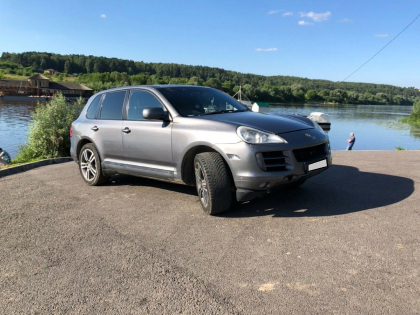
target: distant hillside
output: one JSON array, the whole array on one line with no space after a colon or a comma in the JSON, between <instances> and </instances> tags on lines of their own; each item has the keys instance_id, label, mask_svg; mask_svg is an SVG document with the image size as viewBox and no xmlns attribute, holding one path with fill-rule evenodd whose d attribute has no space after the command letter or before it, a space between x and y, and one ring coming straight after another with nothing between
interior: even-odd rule
<instances>
[{"instance_id":1,"label":"distant hillside","mask_svg":"<svg viewBox=\"0 0 420 315\"><path fill-rule=\"evenodd\" d=\"M139 61L80 55L65 55L36 52L12 53L4 52L0 58L0 76L6 74L28 75L51 68L58 71L55 76L77 73L78 76L75 81L86 85L97 91L127 84L131 85L146 84L189 84L210 86L224 91L232 95L236 92L241 84L244 92L250 99L271 102L299 102L312 101L362 104L400 104L411 105L415 101L420 99L420 92L414 88L405 88L381 84L357 83L339 83L326 80L317 80L288 76L266 76L251 74L247 74L216 68L163 63L147 63Z\"/></svg>"}]
</instances>

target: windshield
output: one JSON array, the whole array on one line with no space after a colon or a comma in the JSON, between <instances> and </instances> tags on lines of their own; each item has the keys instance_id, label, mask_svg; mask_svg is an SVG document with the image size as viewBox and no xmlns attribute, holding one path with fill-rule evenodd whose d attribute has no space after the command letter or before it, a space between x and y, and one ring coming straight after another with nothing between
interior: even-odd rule
<instances>
[{"instance_id":1,"label":"windshield","mask_svg":"<svg viewBox=\"0 0 420 315\"><path fill-rule=\"evenodd\" d=\"M247 111L247 109L233 98L217 90L203 87L165 87L156 89L162 93L165 97L182 116L198 116L225 113Z\"/></svg>"}]
</instances>

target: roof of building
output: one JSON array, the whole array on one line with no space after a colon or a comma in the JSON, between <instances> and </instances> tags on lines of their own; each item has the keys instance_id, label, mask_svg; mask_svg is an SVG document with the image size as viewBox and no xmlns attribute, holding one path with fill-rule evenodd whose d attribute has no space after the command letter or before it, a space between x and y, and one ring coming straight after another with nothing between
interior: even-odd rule
<instances>
[{"instance_id":1,"label":"roof of building","mask_svg":"<svg viewBox=\"0 0 420 315\"><path fill-rule=\"evenodd\" d=\"M64 90L68 89L69 90L78 90L91 91L93 90L81 84L73 82L50 82L49 87L51 89L55 89Z\"/></svg>"},{"instance_id":2,"label":"roof of building","mask_svg":"<svg viewBox=\"0 0 420 315\"><path fill-rule=\"evenodd\" d=\"M55 71L57 70L51 69L45 69L44 72L47 71Z\"/></svg>"},{"instance_id":3,"label":"roof of building","mask_svg":"<svg viewBox=\"0 0 420 315\"><path fill-rule=\"evenodd\" d=\"M27 79L43 80L48 80L50 79L40 74L36 74L32 76Z\"/></svg>"}]
</instances>

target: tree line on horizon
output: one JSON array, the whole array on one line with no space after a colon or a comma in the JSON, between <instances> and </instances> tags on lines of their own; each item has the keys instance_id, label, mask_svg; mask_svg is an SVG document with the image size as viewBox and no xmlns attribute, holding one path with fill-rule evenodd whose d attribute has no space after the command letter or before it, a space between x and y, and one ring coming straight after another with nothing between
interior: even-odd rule
<instances>
[{"instance_id":1,"label":"tree line on horizon","mask_svg":"<svg viewBox=\"0 0 420 315\"><path fill-rule=\"evenodd\" d=\"M64 55L51 53L35 52L13 53L3 52L0 58L0 71L5 74L30 75L34 73L43 73L43 70L50 68L59 71L56 75L59 79L69 75L77 74L75 81L83 84L91 88L96 92L106 89L127 85L160 84L182 84L208 86L221 90L231 95L235 95L241 84L243 93L251 100L278 103L328 102L337 103L364 104L386 104L411 105L415 102L420 100L420 91L412 87L406 88L382 84L346 82L341 83L325 80L310 79L290 76L266 76L250 74L203 66L195 66L170 63L146 63L142 61L136 62L132 60L80 55Z\"/></svg>"}]
</instances>

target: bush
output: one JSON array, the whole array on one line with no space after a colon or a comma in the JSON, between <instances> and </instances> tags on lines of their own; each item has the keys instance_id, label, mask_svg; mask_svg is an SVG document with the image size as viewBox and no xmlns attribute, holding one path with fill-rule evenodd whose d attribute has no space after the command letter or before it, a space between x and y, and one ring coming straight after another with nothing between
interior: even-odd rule
<instances>
[{"instance_id":1,"label":"bush","mask_svg":"<svg viewBox=\"0 0 420 315\"><path fill-rule=\"evenodd\" d=\"M37 107L32 115L33 119L29 127L27 142L19 148L19 152L14 162L23 162L38 158L52 158L69 156L70 146L69 128L71 124L79 115L84 105L84 101L80 98L75 102L67 102L62 95L59 95L46 104L38 103Z\"/></svg>"},{"instance_id":2,"label":"bush","mask_svg":"<svg viewBox=\"0 0 420 315\"><path fill-rule=\"evenodd\" d=\"M413 108L412 112L408 118L400 119L399 121L404 123L408 123L418 125L420 125L420 101L417 101L413 103Z\"/></svg>"}]
</instances>

